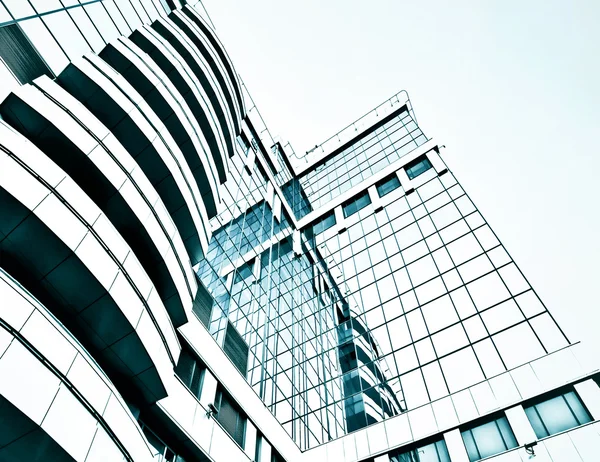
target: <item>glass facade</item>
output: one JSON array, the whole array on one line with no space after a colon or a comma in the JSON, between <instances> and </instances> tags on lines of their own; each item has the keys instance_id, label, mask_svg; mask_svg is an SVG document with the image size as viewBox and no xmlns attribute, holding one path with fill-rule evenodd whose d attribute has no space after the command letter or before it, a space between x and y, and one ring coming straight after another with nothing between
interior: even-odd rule
<instances>
[{"instance_id":1,"label":"glass facade","mask_svg":"<svg viewBox=\"0 0 600 462\"><path fill-rule=\"evenodd\" d=\"M442 432L454 431L472 462L517 447L517 437L501 412L492 422L486 412L499 412L507 404L481 407L481 401L499 399L489 384L501 376L522 391L514 370L535 376L532 363L571 345L487 222L418 125L410 101L399 94L329 139L304 158L270 137L255 107L246 111L244 101L249 101L217 37L194 7L170 0L40 1L0 0L0 38L9 45L0 50L0 84L9 73L13 80L0 107L2 166L0 185L0 289L11 272L18 282L5 293L31 294L40 301L37 319L57 320L57 333L72 340L73 356L56 354L45 334L28 344L23 338L38 330L0 312L0 367L16 354L14 344L26 345L18 358L31 356L37 384L47 384L43 374L52 374L60 394L73 385L82 415L94 418L81 458L95 445L96 428L107 434L98 460L147 460L148 450L156 460L237 460L284 461L354 432L338 444L353 461L387 453L391 462L450 462L453 446ZM593 421L580 396L571 389L528 400L524 411L539 440ZM100 377L99 383L77 389L78 371L61 362L76 355L87 377ZM459 418L444 428L432 409L444 401ZM59 407L60 398L37 404L40 417ZM458 395L470 401L474 418L462 419ZM107 397L100 410L87 390L101 390ZM0 425L11 404L1 392ZM119 431L140 445L129 453ZM21 377L13 366L5 376ZM417 417L431 410L431 419Z\"/></svg>"},{"instance_id":2,"label":"glass facade","mask_svg":"<svg viewBox=\"0 0 600 462\"><path fill-rule=\"evenodd\" d=\"M340 234L333 227L315 236L316 244L331 263L332 270L343 274L344 291L353 295L364 311L360 318L377 342L380 355L392 369L390 378L399 377L406 407L412 408L457 391L562 347L568 342L487 223L451 173L438 176L433 168L418 176L419 182L413 194L405 195L401 187L385 195L382 211L376 212L371 204L345 220L346 231Z\"/></svg>"},{"instance_id":3,"label":"glass facade","mask_svg":"<svg viewBox=\"0 0 600 462\"><path fill-rule=\"evenodd\" d=\"M342 194L396 161L427 141L427 139L405 107L383 125L371 131L367 131L347 147L320 162L308 171L302 174L299 180L310 204L315 209L325 206L328 202Z\"/></svg>"},{"instance_id":4,"label":"glass facade","mask_svg":"<svg viewBox=\"0 0 600 462\"><path fill-rule=\"evenodd\" d=\"M417 156L414 160L398 164L412 181L414 191L406 195L395 172L375 183L380 208L376 212L368 189L369 177L409 153L404 142L397 148L396 125L407 124L406 135L419 129L404 111L399 115L352 144L352 148L304 173L303 178L290 177L286 166L281 183L285 201L278 218L268 197L266 173L255 164L251 172L244 161L252 152L253 139L238 142L240 157L231 161L237 173L225 184L232 206L215 218L221 225L214 231L206 257L199 265L198 275L215 300L209 330L222 343L228 325L233 325L249 348L247 380L302 449L308 448L443 397L567 345L568 342L476 207L449 171L439 176L429 158L433 152ZM352 185L364 184L364 190L340 205L344 223L336 223L335 211L310 192L319 172L326 169L328 182L337 175L350 176L340 165L353 164ZM295 239L295 225L286 210L298 218L315 212L320 216ZM380 161L364 152L365 145L376 138L387 154ZM272 151L281 155L280 146ZM267 163L274 177L277 172ZM419 130L418 139L426 140Z\"/></svg>"}]
</instances>

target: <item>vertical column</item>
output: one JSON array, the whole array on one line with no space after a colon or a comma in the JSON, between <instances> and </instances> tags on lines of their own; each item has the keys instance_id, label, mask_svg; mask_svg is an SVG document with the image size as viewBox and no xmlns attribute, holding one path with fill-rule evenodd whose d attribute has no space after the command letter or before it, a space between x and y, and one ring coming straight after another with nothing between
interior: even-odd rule
<instances>
[{"instance_id":1,"label":"vertical column","mask_svg":"<svg viewBox=\"0 0 600 462\"><path fill-rule=\"evenodd\" d=\"M254 280L253 282L257 283L260 281L261 269L261 259L259 254L257 257L255 257L253 268L253 274Z\"/></svg>"},{"instance_id":2,"label":"vertical column","mask_svg":"<svg viewBox=\"0 0 600 462\"><path fill-rule=\"evenodd\" d=\"M537 442L537 437L522 406L518 405L505 411L507 418L519 445L525 445Z\"/></svg>"},{"instance_id":3,"label":"vertical column","mask_svg":"<svg viewBox=\"0 0 600 462\"><path fill-rule=\"evenodd\" d=\"M379 212L384 209L377 191L377 186L373 185L368 188L368 190L369 196L374 208L375 212Z\"/></svg>"},{"instance_id":4,"label":"vertical column","mask_svg":"<svg viewBox=\"0 0 600 462\"><path fill-rule=\"evenodd\" d=\"M434 148L436 149L430 151L426 154L428 159L439 176L445 174L448 170L445 164L441 158L439 154L438 148Z\"/></svg>"},{"instance_id":5,"label":"vertical column","mask_svg":"<svg viewBox=\"0 0 600 462\"><path fill-rule=\"evenodd\" d=\"M444 438L448 451L450 458L452 462L469 462L469 458L461 435L460 431L457 429L451 431L444 434Z\"/></svg>"},{"instance_id":6,"label":"vertical column","mask_svg":"<svg viewBox=\"0 0 600 462\"><path fill-rule=\"evenodd\" d=\"M202 388L199 400L202 405L207 409L209 404L214 404L214 400L216 395L217 387L218 383L215 377L207 370L205 370L203 379L202 384Z\"/></svg>"},{"instance_id":7,"label":"vertical column","mask_svg":"<svg viewBox=\"0 0 600 462\"><path fill-rule=\"evenodd\" d=\"M281 223L281 214L282 204L281 200L277 194L276 193L274 200L273 210L273 214L276 220L280 223Z\"/></svg>"},{"instance_id":8,"label":"vertical column","mask_svg":"<svg viewBox=\"0 0 600 462\"><path fill-rule=\"evenodd\" d=\"M244 439L244 450L245 452L251 460L254 460L256 450L257 440L257 430L255 426L248 420L246 422L246 427Z\"/></svg>"},{"instance_id":9,"label":"vertical column","mask_svg":"<svg viewBox=\"0 0 600 462\"><path fill-rule=\"evenodd\" d=\"M294 230L293 233L293 250L296 256L300 256L302 254L301 239L301 235L299 230Z\"/></svg>"},{"instance_id":10,"label":"vertical column","mask_svg":"<svg viewBox=\"0 0 600 462\"><path fill-rule=\"evenodd\" d=\"M577 393L590 413L594 420L600 420L600 388L592 378L577 384L575 386Z\"/></svg>"},{"instance_id":11,"label":"vertical column","mask_svg":"<svg viewBox=\"0 0 600 462\"><path fill-rule=\"evenodd\" d=\"M250 176L251 174L252 176L253 167L255 162L256 156L256 152L252 149L251 148L248 152L245 162L245 166L244 167Z\"/></svg>"},{"instance_id":12,"label":"vertical column","mask_svg":"<svg viewBox=\"0 0 600 462\"><path fill-rule=\"evenodd\" d=\"M411 181L408 177L404 168L399 169L396 173L401 184L404 190L406 195L408 195L414 192L414 187L412 185Z\"/></svg>"},{"instance_id":13,"label":"vertical column","mask_svg":"<svg viewBox=\"0 0 600 462\"><path fill-rule=\"evenodd\" d=\"M342 206L339 206L334 209L334 212L336 220L336 225L338 233L342 233L343 232L347 229L345 225L345 218L343 214Z\"/></svg>"},{"instance_id":14,"label":"vertical column","mask_svg":"<svg viewBox=\"0 0 600 462\"><path fill-rule=\"evenodd\" d=\"M267 184L266 201L271 207L273 211L274 205L274 195L275 197L274 191L275 193L273 184L269 181Z\"/></svg>"},{"instance_id":15,"label":"vertical column","mask_svg":"<svg viewBox=\"0 0 600 462\"><path fill-rule=\"evenodd\" d=\"M271 462L271 452L272 454L271 446L263 436L261 436L260 439L260 449L259 460L256 462Z\"/></svg>"}]
</instances>

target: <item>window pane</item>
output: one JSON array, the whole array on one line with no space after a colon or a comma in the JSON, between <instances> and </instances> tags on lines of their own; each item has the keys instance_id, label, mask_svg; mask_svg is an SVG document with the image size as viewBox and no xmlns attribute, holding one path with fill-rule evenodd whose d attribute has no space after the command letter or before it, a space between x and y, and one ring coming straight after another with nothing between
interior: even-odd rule
<instances>
[{"instance_id":1,"label":"window pane","mask_svg":"<svg viewBox=\"0 0 600 462\"><path fill-rule=\"evenodd\" d=\"M497 420L496 422L501 433L502 438L503 438L506 449L509 449L517 446L518 445L515 437L512 431L506 418L503 417Z\"/></svg>"},{"instance_id":2,"label":"window pane","mask_svg":"<svg viewBox=\"0 0 600 462\"><path fill-rule=\"evenodd\" d=\"M408 451L397 454L390 454L390 462L450 462L450 459L444 439L439 441Z\"/></svg>"},{"instance_id":3,"label":"window pane","mask_svg":"<svg viewBox=\"0 0 600 462\"><path fill-rule=\"evenodd\" d=\"M371 203L370 197L369 197L368 193L366 193L361 196L357 198L356 203L357 211L362 209Z\"/></svg>"},{"instance_id":4,"label":"window pane","mask_svg":"<svg viewBox=\"0 0 600 462\"><path fill-rule=\"evenodd\" d=\"M517 447L517 442L505 416L501 418L466 431L462 433L463 438L471 462L494 455L512 448Z\"/></svg>"},{"instance_id":5,"label":"window pane","mask_svg":"<svg viewBox=\"0 0 600 462\"><path fill-rule=\"evenodd\" d=\"M472 432L469 430L462 433L463 440L470 460L471 462L480 459L479 453L473 437Z\"/></svg>"},{"instance_id":6,"label":"window pane","mask_svg":"<svg viewBox=\"0 0 600 462\"><path fill-rule=\"evenodd\" d=\"M535 406L531 406L533 407L525 408L525 412L536 434L537 438L543 438L549 436L549 435L542 421L539 416L538 412L536 411Z\"/></svg>"},{"instance_id":7,"label":"window pane","mask_svg":"<svg viewBox=\"0 0 600 462\"><path fill-rule=\"evenodd\" d=\"M573 428L577 426L591 421L591 418L574 392L569 392L565 394L545 401L525 409L527 415L536 433L539 438L551 435Z\"/></svg>"},{"instance_id":8,"label":"window pane","mask_svg":"<svg viewBox=\"0 0 600 462\"><path fill-rule=\"evenodd\" d=\"M395 175L391 177L382 182L377 185L377 190L380 197L382 197L396 189L400 187L400 183L398 178Z\"/></svg>"},{"instance_id":9,"label":"window pane","mask_svg":"<svg viewBox=\"0 0 600 462\"><path fill-rule=\"evenodd\" d=\"M590 415L584 407L577 395L573 392L569 392L564 395L565 398L573 413L574 413L579 425L581 425L589 422L592 420Z\"/></svg>"},{"instance_id":10,"label":"window pane","mask_svg":"<svg viewBox=\"0 0 600 462\"><path fill-rule=\"evenodd\" d=\"M433 167L427 158L421 158L417 159L405 167L406 172L409 178L409 179L413 179Z\"/></svg>"}]
</instances>

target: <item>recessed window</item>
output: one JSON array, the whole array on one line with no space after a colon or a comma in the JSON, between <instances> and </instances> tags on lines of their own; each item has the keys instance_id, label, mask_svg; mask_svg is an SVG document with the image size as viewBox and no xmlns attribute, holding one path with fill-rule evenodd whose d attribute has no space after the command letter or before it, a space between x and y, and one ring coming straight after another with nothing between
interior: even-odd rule
<instances>
[{"instance_id":1,"label":"recessed window","mask_svg":"<svg viewBox=\"0 0 600 462\"><path fill-rule=\"evenodd\" d=\"M217 412L215 416L216 419L232 438L237 442L240 447L244 448L244 438L247 418L245 414L230 396L219 385L216 395L214 404L217 409Z\"/></svg>"},{"instance_id":2,"label":"recessed window","mask_svg":"<svg viewBox=\"0 0 600 462\"><path fill-rule=\"evenodd\" d=\"M348 217L354 214L360 210L371 204L371 201L368 192L366 192L358 196L357 196L344 204L343 209L344 217Z\"/></svg>"},{"instance_id":3,"label":"recessed window","mask_svg":"<svg viewBox=\"0 0 600 462\"><path fill-rule=\"evenodd\" d=\"M389 177L384 179L376 184L376 186L379 197L383 197L391 192L396 189L400 188L400 182L395 173Z\"/></svg>"},{"instance_id":4,"label":"recessed window","mask_svg":"<svg viewBox=\"0 0 600 462\"><path fill-rule=\"evenodd\" d=\"M326 215L323 218L313 225L313 233L315 236L323 232L332 227L336 224L336 221L334 212L331 212Z\"/></svg>"},{"instance_id":5,"label":"recessed window","mask_svg":"<svg viewBox=\"0 0 600 462\"><path fill-rule=\"evenodd\" d=\"M408 177L412 180L426 171L432 168L430 161L424 156L422 156L409 163L405 168Z\"/></svg>"},{"instance_id":6,"label":"recessed window","mask_svg":"<svg viewBox=\"0 0 600 462\"><path fill-rule=\"evenodd\" d=\"M182 461L184 460L180 457L169 447L149 428L142 422L140 422L140 425L144 434L144 435L154 450L155 461L156 460L167 462L171 462Z\"/></svg>"},{"instance_id":7,"label":"recessed window","mask_svg":"<svg viewBox=\"0 0 600 462\"><path fill-rule=\"evenodd\" d=\"M581 402L578 396L572 391L560 395L525 408L525 412L538 438L542 438L582 425L591 421L591 417Z\"/></svg>"},{"instance_id":8,"label":"recessed window","mask_svg":"<svg viewBox=\"0 0 600 462\"><path fill-rule=\"evenodd\" d=\"M450 462L451 460L444 440L439 440L439 441L408 451L402 452L398 454L390 454L390 462Z\"/></svg>"},{"instance_id":9,"label":"recessed window","mask_svg":"<svg viewBox=\"0 0 600 462\"><path fill-rule=\"evenodd\" d=\"M519 446L505 416L495 420L461 432L470 461L473 462L508 450Z\"/></svg>"},{"instance_id":10,"label":"recessed window","mask_svg":"<svg viewBox=\"0 0 600 462\"><path fill-rule=\"evenodd\" d=\"M180 356L175 371L176 374L194 395L198 398L200 398L204 373L206 368L196 355L185 345L184 345L181 351Z\"/></svg>"}]
</instances>

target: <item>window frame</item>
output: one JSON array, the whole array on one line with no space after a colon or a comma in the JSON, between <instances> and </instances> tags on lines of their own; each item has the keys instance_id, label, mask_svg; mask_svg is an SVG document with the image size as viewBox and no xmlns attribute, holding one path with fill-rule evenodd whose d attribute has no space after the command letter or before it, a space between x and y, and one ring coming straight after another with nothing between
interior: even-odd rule
<instances>
[{"instance_id":1,"label":"window frame","mask_svg":"<svg viewBox=\"0 0 600 462\"><path fill-rule=\"evenodd\" d=\"M381 198L400 188L401 184L397 175L394 173L376 183L376 187L378 195ZM385 186L390 183L394 183L394 187L392 189L381 191Z\"/></svg>"},{"instance_id":2,"label":"window frame","mask_svg":"<svg viewBox=\"0 0 600 462\"><path fill-rule=\"evenodd\" d=\"M433 168L433 166L431 162L426 155L423 155L418 157L403 167L409 179L412 180L416 178L427 171ZM426 165L426 168L425 168L416 172L411 171L421 164Z\"/></svg>"},{"instance_id":3,"label":"window frame","mask_svg":"<svg viewBox=\"0 0 600 462\"><path fill-rule=\"evenodd\" d=\"M503 412L501 415L496 415L490 418L476 422L476 423L460 429L461 436L470 462L474 462L501 454L505 452L519 447L519 444L507 418ZM495 425L497 432L505 448L496 452L484 452L483 455L481 449L473 432L472 431L493 423ZM465 438L468 433L478 457L473 457L474 455L472 451L473 448ZM510 435L506 435L498 422L502 422L510 432ZM513 441L507 441L507 436L511 437Z\"/></svg>"},{"instance_id":4,"label":"window frame","mask_svg":"<svg viewBox=\"0 0 600 462\"><path fill-rule=\"evenodd\" d=\"M581 398L572 386L567 388L563 388L552 393L543 395L523 405L524 412L527 416L529 422L535 433L537 438L541 439L553 436L563 432L568 431L594 421L594 419ZM576 424L553 432L549 431L548 426L550 423L544 418L537 407L554 400L562 398L565 405ZM577 402L584 414L578 416L578 412L573 409L573 404L565 397L569 395L577 400ZM545 435L538 431L537 423L533 422L530 414L536 416ZM554 410L552 417L555 418L557 414ZM547 412L545 412L545 417L548 417ZM580 417L584 417L583 421Z\"/></svg>"},{"instance_id":5,"label":"window frame","mask_svg":"<svg viewBox=\"0 0 600 462\"><path fill-rule=\"evenodd\" d=\"M364 191L347 201L342 204L342 209L344 218L348 218L353 215L357 213L361 210L365 208L372 203L370 196L368 191ZM363 204L359 202L366 198L366 200Z\"/></svg>"},{"instance_id":6,"label":"window frame","mask_svg":"<svg viewBox=\"0 0 600 462\"><path fill-rule=\"evenodd\" d=\"M215 394L214 405L217 411L214 415L215 420L231 438L235 442L244 450L248 418L246 414L236 401L232 397L223 387L220 383ZM230 407L237 413L234 434L230 433L227 423L220 420L220 416L223 403L223 397Z\"/></svg>"}]
</instances>

